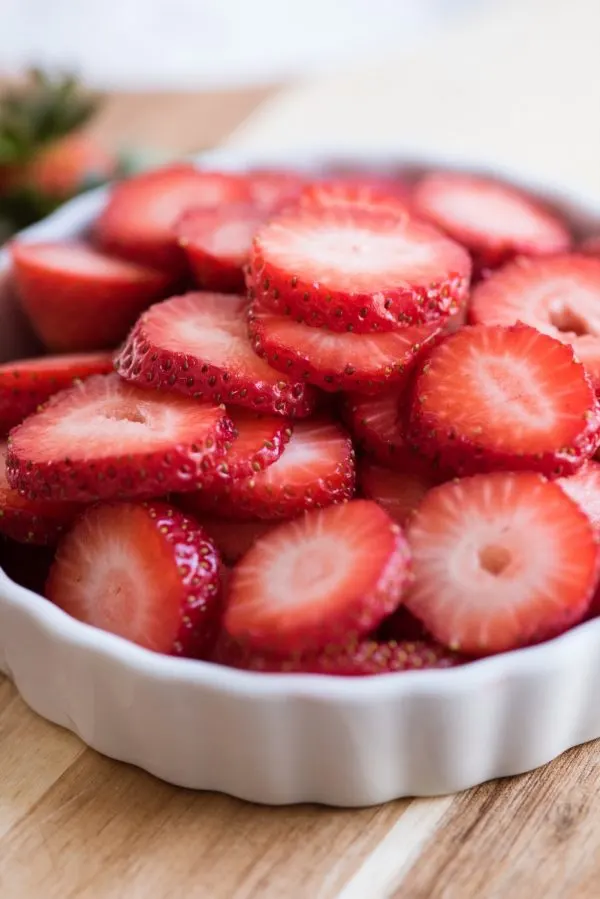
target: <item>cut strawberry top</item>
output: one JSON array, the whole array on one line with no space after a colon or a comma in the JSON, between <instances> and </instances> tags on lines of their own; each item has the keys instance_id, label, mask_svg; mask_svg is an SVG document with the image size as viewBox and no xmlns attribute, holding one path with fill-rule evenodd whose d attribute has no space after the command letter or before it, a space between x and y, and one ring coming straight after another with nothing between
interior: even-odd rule
<instances>
[{"instance_id":1,"label":"cut strawberry top","mask_svg":"<svg viewBox=\"0 0 600 899\"><path fill-rule=\"evenodd\" d=\"M454 311L465 298L470 276L471 264L467 252L432 227L412 219L405 213L367 207L347 205L343 207L313 206L291 210L273 219L257 232L250 260L251 279L256 295L268 304L281 301L289 304L291 314L310 315L316 324L326 324L335 330L353 329L364 332L379 329L391 330L401 324L429 321Z\"/></svg>"},{"instance_id":2,"label":"cut strawberry top","mask_svg":"<svg viewBox=\"0 0 600 899\"><path fill-rule=\"evenodd\" d=\"M475 287L470 301L470 320L474 323L506 325L520 321L573 346L575 353L587 369L598 391L600 387L600 259L573 254L567 254L543 259L520 258L500 269Z\"/></svg>"},{"instance_id":3,"label":"cut strawberry top","mask_svg":"<svg viewBox=\"0 0 600 899\"><path fill-rule=\"evenodd\" d=\"M10 484L28 493L39 493L43 497L86 501L117 496L156 495L171 490L194 489L224 452L226 441L232 437L233 427L222 408L179 397L159 397L128 385L115 375L93 377L51 398L46 406L11 432L7 470Z\"/></svg>"},{"instance_id":4,"label":"cut strawberry top","mask_svg":"<svg viewBox=\"0 0 600 899\"><path fill-rule=\"evenodd\" d=\"M259 649L281 652L314 650L370 631L399 604L404 589L409 581L409 555L405 541L399 529L377 505L366 501L358 501L313 512L295 521L285 524L259 539L234 569L230 583L224 620L225 630L233 637Z\"/></svg>"},{"instance_id":5,"label":"cut strawberry top","mask_svg":"<svg viewBox=\"0 0 600 899\"><path fill-rule=\"evenodd\" d=\"M557 484L550 483L535 473L493 473L448 483L427 493L409 527L408 536L413 555L415 581L405 601L409 609L435 638L450 648L479 656L508 650L555 636L581 620L586 612L596 586L598 570L598 547L596 535L586 516Z\"/></svg>"},{"instance_id":6,"label":"cut strawberry top","mask_svg":"<svg viewBox=\"0 0 600 899\"><path fill-rule=\"evenodd\" d=\"M154 306L141 316L117 360L117 367L121 376L142 386L180 392L196 398L249 407L259 411L288 415L306 415L313 409L315 396L311 389L276 372L254 353L247 332L247 301L241 296L197 292L175 297Z\"/></svg>"},{"instance_id":7,"label":"cut strawberry top","mask_svg":"<svg viewBox=\"0 0 600 899\"><path fill-rule=\"evenodd\" d=\"M439 460L457 472L469 473L499 469L523 469L538 470L554 476L574 472L596 449L600 424L594 392L582 365L574 360L571 348L529 327L519 325L511 327L481 326L466 328L449 336L431 352L416 378L409 431L412 441L430 458Z\"/></svg>"},{"instance_id":8,"label":"cut strawberry top","mask_svg":"<svg viewBox=\"0 0 600 899\"><path fill-rule=\"evenodd\" d=\"M570 235L562 221L530 197L513 187L489 178L448 172L427 174L417 185L413 194L413 205L417 214L429 219L476 254L481 264L497 265L505 258L521 253L528 255L544 255L563 251L570 246Z\"/></svg>"},{"instance_id":9,"label":"cut strawberry top","mask_svg":"<svg viewBox=\"0 0 600 899\"><path fill-rule=\"evenodd\" d=\"M116 186L96 224L95 233L99 244L119 255L162 267L179 269L183 259L173 229L176 221L186 209L194 207L214 207L224 203L248 199L248 189L243 179L234 175L199 171L190 165L180 164L138 175Z\"/></svg>"}]
</instances>

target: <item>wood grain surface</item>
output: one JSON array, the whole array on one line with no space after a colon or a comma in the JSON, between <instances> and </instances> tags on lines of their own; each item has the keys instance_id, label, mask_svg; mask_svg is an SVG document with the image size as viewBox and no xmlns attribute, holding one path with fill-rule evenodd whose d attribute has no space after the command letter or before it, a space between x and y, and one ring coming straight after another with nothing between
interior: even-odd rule
<instances>
[{"instance_id":1,"label":"wood grain surface","mask_svg":"<svg viewBox=\"0 0 600 899\"><path fill-rule=\"evenodd\" d=\"M27 708L7 679L0 681L0 899L336 899L597 899L600 895L600 745L596 743L571 751L544 769L509 780L487 784L457 796L423 800L405 800L362 810L334 810L313 806L261 808L220 795L193 792L171 787L132 767L98 756L71 734L44 721ZM105 140L119 143L129 138L184 152L219 140L263 98L250 92L230 97L112 97L100 126Z\"/></svg>"}]
</instances>

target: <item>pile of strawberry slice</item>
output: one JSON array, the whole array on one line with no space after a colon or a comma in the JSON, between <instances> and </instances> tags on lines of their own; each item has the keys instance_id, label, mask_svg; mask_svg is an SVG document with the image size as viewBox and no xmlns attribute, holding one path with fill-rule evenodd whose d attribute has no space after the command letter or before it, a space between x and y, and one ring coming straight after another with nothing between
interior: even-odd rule
<instances>
[{"instance_id":1,"label":"pile of strawberry slice","mask_svg":"<svg viewBox=\"0 0 600 899\"><path fill-rule=\"evenodd\" d=\"M76 618L153 650L253 671L354 676L450 666L547 640L599 613L600 463L593 460L600 443L600 258L593 238L578 247L560 215L514 187L480 175L436 172L409 179L343 170L314 177L288 171L229 174L176 165L118 183L85 239L12 245L13 275L23 308L47 355L0 365L0 422L3 460L0 481L0 554L9 573Z\"/></svg>"}]
</instances>

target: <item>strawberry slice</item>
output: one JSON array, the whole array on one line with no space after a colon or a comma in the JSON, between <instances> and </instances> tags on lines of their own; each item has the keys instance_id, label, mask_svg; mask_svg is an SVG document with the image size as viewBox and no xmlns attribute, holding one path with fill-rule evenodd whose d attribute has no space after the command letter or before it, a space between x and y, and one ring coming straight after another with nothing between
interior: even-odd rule
<instances>
[{"instance_id":1,"label":"strawberry slice","mask_svg":"<svg viewBox=\"0 0 600 899\"><path fill-rule=\"evenodd\" d=\"M225 481L249 477L266 468L279 459L292 435L291 423L280 416L258 416L248 410L240 409L230 409L227 414L234 426L234 439L227 442L225 455L216 463L215 472L219 479Z\"/></svg>"},{"instance_id":2,"label":"strawberry slice","mask_svg":"<svg viewBox=\"0 0 600 899\"><path fill-rule=\"evenodd\" d=\"M404 412L407 402L410 398L406 391L394 386L372 396L352 393L345 396L342 406L342 415L357 445L366 453L386 467L402 469L406 463L408 455L412 456L403 436L404 426L400 418L400 410Z\"/></svg>"},{"instance_id":3,"label":"strawberry slice","mask_svg":"<svg viewBox=\"0 0 600 899\"><path fill-rule=\"evenodd\" d=\"M360 465L358 475L358 482L364 496L378 503L389 514L392 519L402 526L406 525L425 495L437 482L431 474L427 475L423 470L411 471L409 466L404 470L393 471L365 462Z\"/></svg>"},{"instance_id":4,"label":"strawberry slice","mask_svg":"<svg viewBox=\"0 0 600 899\"><path fill-rule=\"evenodd\" d=\"M261 519L272 520L293 518L307 510L344 502L353 496L355 484L354 452L350 438L338 425L322 418L296 424L290 440L280 458L266 469L249 478L220 483L212 482L205 488L181 498L181 502L194 514L199 510L235 519Z\"/></svg>"},{"instance_id":5,"label":"strawberry slice","mask_svg":"<svg viewBox=\"0 0 600 899\"><path fill-rule=\"evenodd\" d=\"M571 347L524 325L507 327L479 325L465 328L449 336L433 350L416 376L408 437L426 457L461 475L498 469L539 471L552 477L571 474L597 449L600 432L600 418L593 388L582 365L575 360Z\"/></svg>"},{"instance_id":6,"label":"strawberry slice","mask_svg":"<svg viewBox=\"0 0 600 899\"><path fill-rule=\"evenodd\" d=\"M254 236L261 225L266 221L268 213L251 203L239 203L210 208L191 209L182 215L175 227L179 244L184 250L198 287L203 290L227 293L243 293L245 289L244 267L248 260Z\"/></svg>"},{"instance_id":7,"label":"strawberry slice","mask_svg":"<svg viewBox=\"0 0 600 899\"><path fill-rule=\"evenodd\" d=\"M250 550L256 541L272 530L276 525L267 521L234 521L200 513L193 515L216 545L223 560L226 564L233 565Z\"/></svg>"},{"instance_id":8,"label":"strawberry slice","mask_svg":"<svg viewBox=\"0 0 600 899\"><path fill-rule=\"evenodd\" d=\"M82 509L81 505L68 502L32 500L22 496L8 484L6 473L6 464L7 446L6 442L0 442L0 533L20 543L28 543L42 546L55 544L63 530L70 526Z\"/></svg>"},{"instance_id":9,"label":"strawberry slice","mask_svg":"<svg viewBox=\"0 0 600 899\"><path fill-rule=\"evenodd\" d=\"M413 207L416 214L431 221L454 239L468 248L472 254L476 269L496 267L516 255L536 256L563 252L570 246L571 237L563 221L537 201L514 187L490 178L454 172L434 172L424 177L416 186L413 193Z\"/></svg>"},{"instance_id":10,"label":"strawberry slice","mask_svg":"<svg viewBox=\"0 0 600 899\"><path fill-rule=\"evenodd\" d=\"M155 501L147 503L113 503L93 507L86 512L60 544L46 584L46 597L79 621L120 636L153 651L172 655L205 658L212 653L219 628L222 609L219 555L200 525L166 503Z\"/></svg>"},{"instance_id":11,"label":"strawberry slice","mask_svg":"<svg viewBox=\"0 0 600 899\"><path fill-rule=\"evenodd\" d=\"M113 369L112 355L108 353L92 353L40 357L32 359L24 359L0 365L0 433L5 433L33 412L54 393L94 374L110 373Z\"/></svg>"},{"instance_id":12,"label":"strawberry slice","mask_svg":"<svg viewBox=\"0 0 600 899\"><path fill-rule=\"evenodd\" d=\"M470 258L464 249L427 224L411 219L405 212L351 205L322 206L291 210L274 218L257 232L250 258L250 282L256 297L275 312L283 312L315 326L325 325L332 330L365 333L380 330L390 331L402 326L437 321L456 311L466 300L471 271Z\"/></svg>"},{"instance_id":13,"label":"strawberry slice","mask_svg":"<svg viewBox=\"0 0 600 899\"><path fill-rule=\"evenodd\" d=\"M234 668L267 673L288 674L300 673L348 677L373 676L397 672L449 668L463 663L468 660L429 640L378 641L366 639L351 642L346 646L326 648L319 652L294 654L287 656L253 650L224 636L218 640L212 661Z\"/></svg>"},{"instance_id":14,"label":"strawberry slice","mask_svg":"<svg viewBox=\"0 0 600 899\"><path fill-rule=\"evenodd\" d=\"M248 187L243 178L234 175L200 171L187 164L176 164L132 177L116 186L95 225L95 238L104 249L124 258L154 266L179 274L185 267L185 256L178 244L174 229L175 222L187 208L213 207L223 204L248 200Z\"/></svg>"},{"instance_id":15,"label":"strawberry slice","mask_svg":"<svg viewBox=\"0 0 600 899\"><path fill-rule=\"evenodd\" d=\"M204 480L213 477L211 472L233 434L233 426L223 409L176 396L154 396L127 384L114 374L95 376L50 398L45 406L11 432L7 462L7 475L10 484L31 498L66 500L87 502L102 499L157 496L172 490L193 490Z\"/></svg>"},{"instance_id":16,"label":"strawberry slice","mask_svg":"<svg viewBox=\"0 0 600 899\"><path fill-rule=\"evenodd\" d=\"M231 637L256 649L282 654L320 650L330 644L344 643L369 632L400 604L403 592L410 581L410 555L402 532L379 506L366 500L357 500L346 504L313 511L264 535L234 568L229 586L223 622L225 630Z\"/></svg>"},{"instance_id":17,"label":"strawberry slice","mask_svg":"<svg viewBox=\"0 0 600 899\"><path fill-rule=\"evenodd\" d=\"M245 177L249 190L251 201L255 206L265 210L273 210L296 200L303 188L305 180L297 173L281 170L255 170L245 175Z\"/></svg>"},{"instance_id":18,"label":"strawberry slice","mask_svg":"<svg viewBox=\"0 0 600 899\"><path fill-rule=\"evenodd\" d=\"M581 621L590 604L598 578L598 547L596 534L587 517L559 486L532 472L496 473L447 483L428 492L408 527L408 538L413 553L415 581L405 600L407 606L439 643L472 655L486 655L513 649L553 637Z\"/></svg>"},{"instance_id":19,"label":"strawberry slice","mask_svg":"<svg viewBox=\"0 0 600 899\"><path fill-rule=\"evenodd\" d=\"M375 394L388 385L405 385L412 368L426 349L442 332L441 326L435 324L407 327L391 332L364 334L334 332L306 325L287 316L274 314L255 301L249 309L248 328L254 351L272 367L299 382L307 382L329 392L344 390Z\"/></svg>"},{"instance_id":20,"label":"strawberry slice","mask_svg":"<svg viewBox=\"0 0 600 899\"><path fill-rule=\"evenodd\" d=\"M470 318L471 322L495 325L509 325L520 321L573 346L575 354L587 369L597 392L600 391L600 318L598 299L600 295L600 259L573 254L567 254L548 258L520 258L502 268L477 285L471 297Z\"/></svg>"},{"instance_id":21,"label":"strawberry slice","mask_svg":"<svg viewBox=\"0 0 600 899\"><path fill-rule=\"evenodd\" d=\"M310 183L302 191L298 199L298 204L305 208L317 207L348 207L353 208L357 206L391 211L397 214L408 210L408 197L405 187L395 182L356 177L350 178L340 178Z\"/></svg>"},{"instance_id":22,"label":"strawberry slice","mask_svg":"<svg viewBox=\"0 0 600 899\"><path fill-rule=\"evenodd\" d=\"M559 478L556 482L580 507L587 515L597 532L600 533L600 462L590 460L573 475L569 477Z\"/></svg>"},{"instance_id":23,"label":"strawberry slice","mask_svg":"<svg viewBox=\"0 0 600 899\"><path fill-rule=\"evenodd\" d=\"M112 258L82 242L60 241L33 244L16 242L11 245L13 272L20 302L37 336L52 351L67 353L112 348L122 340L142 310L167 293L171 281L168 276L151 268Z\"/></svg>"},{"instance_id":24,"label":"strawberry slice","mask_svg":"<svg viewBox=\"0 0 600 899\"><path fill-rule=\"evenodd\" d=\"M142 387L182 393L193 398L246 407L265 413L302 417L312 413L316 399L315 391L301 382L278 374L254 353L246 330L247 301L240 296L208 293L189 293L155 305L141 316L116 360L116 367L122 377Z\"/></svg>"}]
</instances>

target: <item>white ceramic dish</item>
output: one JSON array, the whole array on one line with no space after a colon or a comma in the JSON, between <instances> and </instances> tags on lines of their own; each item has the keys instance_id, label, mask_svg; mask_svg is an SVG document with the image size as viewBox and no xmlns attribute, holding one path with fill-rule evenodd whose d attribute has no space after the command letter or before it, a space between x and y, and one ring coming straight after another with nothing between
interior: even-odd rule
<instances>
[{"instance_id":1,"label":"white ceramic dish","mask_svg":"<svg viewBox=\"0 0 600 899\"><path fill-rule=\"evenodd\" d=\"M0 666L14 681L23 698L37 713L77 733L85 742L102 753L139 766L168 781L190 788L221 791L256 802L277 804L313 801L342 807L374 804L405 795L432 795L460 790L491 778L524 772L547 762L574 745L600 737L600 703L596 695L600 678L600 620L589 622L546 644L448 670L405 673L363 679L247 673L199 662L160 656L73 620L45 600L9 580L0 569ZM102 189L77 199L25 234L31 240L68 237L84 230L105 201ZM6 275L7 256L0 253L0 351L5 359L25 354L32 348L28 333L14 303ZM581 234L600 222L600 196L593 199L558 194L512 173L500 173L556 200ZM202 164L235 169L267 164L298 165L297 159L243 159L232 152L203 157ZM375 168L388 167L390 159L359 161ZM340 161L340 154L321 154L319 158ZM456 161L437 159L429 164L456 165ZM402 167L402 159L395 158L393 167Z\"/></svg>"}]
</instances>

